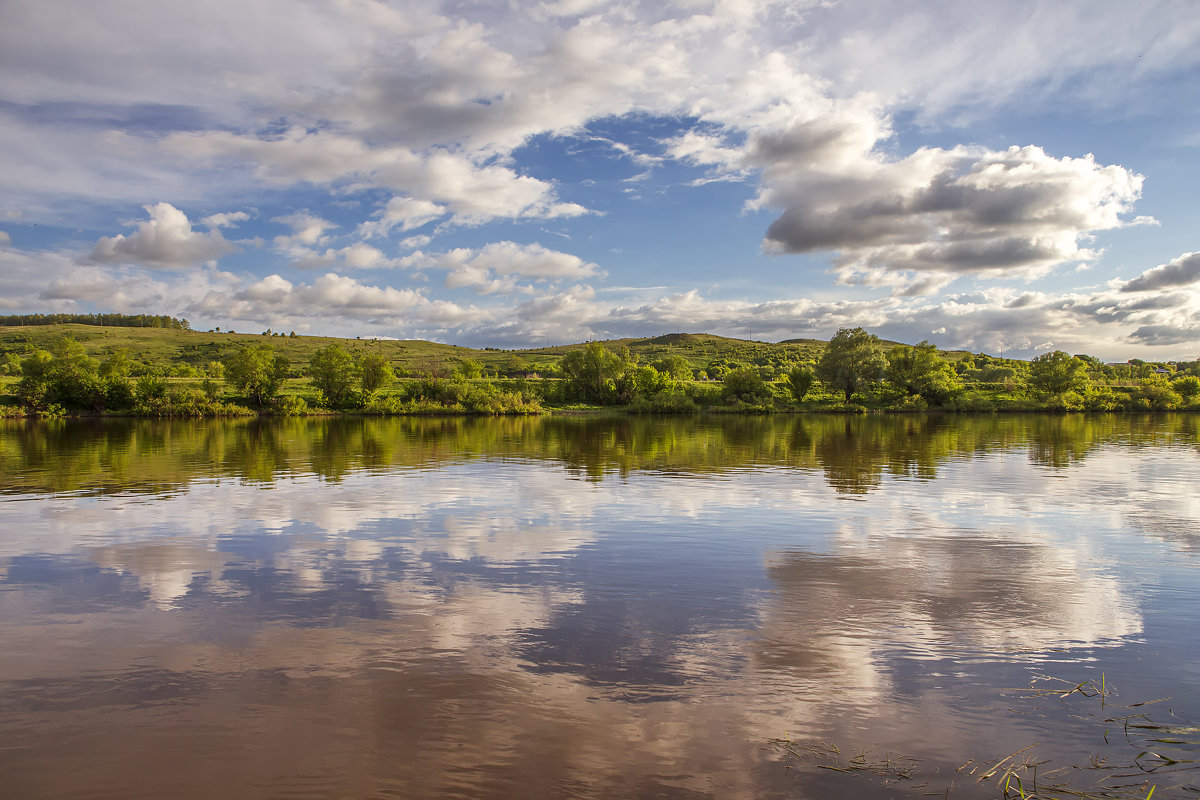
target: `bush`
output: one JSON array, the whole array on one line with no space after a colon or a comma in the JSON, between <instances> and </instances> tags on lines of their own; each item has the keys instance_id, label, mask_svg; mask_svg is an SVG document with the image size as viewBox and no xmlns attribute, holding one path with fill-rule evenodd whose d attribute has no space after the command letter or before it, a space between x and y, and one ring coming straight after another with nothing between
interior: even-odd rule
<instances>
[{"instance_id":1,"label":"bush","mask_svg":"<svg viewBox=\"0 0 1200 800\"><path fill-rule=\"evenodd\" d=\"M1193 375L1187 375L1182 377L1177 378L1171 382L1171 388L1182 397L1190 401L1200 395L1200 377Z\"/></svg>"},{"instance_id":2,"label":"bush","mask_svg":"<svg viewBox=\"0 0 1200 800\"><path fill-rule=\"evenodd\" d=\"M996 411L997 405L994 399L980 392L968 390L948 400L945 406L948 410L965 412Z\"/></svg>"},{"instance_id":3,"label":"bush","mask_svg":"<svg viewBox=\"0 0 1200 800\"><path fill-rule=\"evenodd\" d=\"M752 405L759 405L772 399L773 394L769 386L765 383L757 370L745 366L727 373L723 380L722 396L728 401Z\"/></svg>"},{"instance_id":4,"label":"bush","mask_svg":"<svg viewBox=\"0 0 1200 800\"><path fill-rule=\"evenodd\" d=\"M126 376L113 374L102 380L102 389L105 407L110 410L123 411L132 409L135 403L135 395L134 388Z\"/></svg>"},{"instance_id":5,"label":"bush","mask_svg":"<svg viewBox=\"0 0 1200 800\"><path fill-rule=\"evenodd\" d=\"M304 398L294 395L285 395L276 397L271 401L270 408L271 413L281 416L302 416L308 413L308 405Z\"/></svg>"},{"instance_id":6,"label":"bush","mask_svg":"<svg viewBox=\"0 0 1200 800\"><path fill-rule=\"evenodd\" d=\"M684 392L661 392L648 397L637 398L630 406L630 412L641 414L690 414L699 412L700 408L695 399Z\"/></svg>"},{"instance_id":7,"label":"bush","mask_svg":"<svg viewBox=\"0 0 1200 800\"><path fill-rule=\"evenodd\" d=\"M1139 390L1139 404L1143 409L1157 411L1176 409L1183 404L1183 398L1178 394L1163 376L1156 376L1144 380Z\"/></svg>"}]
</instances>

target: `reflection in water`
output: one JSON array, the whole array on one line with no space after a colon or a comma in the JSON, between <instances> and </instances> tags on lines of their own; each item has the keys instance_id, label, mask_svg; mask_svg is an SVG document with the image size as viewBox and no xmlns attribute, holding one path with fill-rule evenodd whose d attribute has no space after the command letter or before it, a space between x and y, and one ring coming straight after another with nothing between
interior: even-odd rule
<instances>
[{"instance_id":1,"label":"reflection in water","mask_svg":"<svg viewBox=\"0 0 1200 800\"><path fill-rule=\"evenodd\" d=\"M946 460L1022 448L1033 464L1065 469L1104 444L1147 446L1182 443L1200 449L1200 432L1195 415L989 415L960 417L932 415L816 416L690 418L332 418L215 421L93 420L45 421L0 421L0 468L7 477L3 492L159 492L210 476L232 476L264 484L295 474L315 474L334 483L359 470L436 467L446 463L482 458L519 458L556 462L589 481L651 470L705 475L766 466L821 470L838 493L862 494L878 486L885 475L932 479Z\"/></svg>"},{"instance_id":2,"label":"reflection in water","mask_svg":"<svg viewBox=\"0 0 1200 800\"><path fill-rule=\"evenodd\" d=\"M1056 741L1051 757L1080 762L1105 745L1078 721L1040 709L1016 709L998 691L1044 671L1082 680L1102 670L1134 700L1173 694L1176 712L1196 714L1195 618L1200 510L1192 489L1200 475L1194 417L766 417L699 419L356 419L191 423L17 423L0 430L0 642L0 790L13 797L899 797L880 784L799 767L788 771L766 742L781 735L896 750L922 759L933 790L957 797L989 796L981 785L955 781L953 768L969 758L1000 757L1034 741Z\"/></svg>"}]
</instances>

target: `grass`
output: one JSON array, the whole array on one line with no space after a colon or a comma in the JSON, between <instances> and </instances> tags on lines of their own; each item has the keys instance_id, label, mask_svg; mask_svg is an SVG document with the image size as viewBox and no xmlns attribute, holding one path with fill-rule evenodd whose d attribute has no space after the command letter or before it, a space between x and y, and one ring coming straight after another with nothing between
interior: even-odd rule
<instances>
[{"instance_id":1,"label":"grass","mask_svg":"<svg viewBox=\"0 0 1200 800\"><path fill-rule=\"evenodd\" d=\"M1154 718L1144 709L1169 698L1113 706L1111 699L1118 693L1102 674L1099 681L1072 682L1048 676L1038 677L1020 697L1027 700L1055 699L1061 702L1073 718L1094 721L1106 746L1127 745L1120 757L1113 760L1094 753L1084 764L1060 764L1039 755L1040 743L1034 742L1000 758L970 759L957 768L958 775L993 787L998 798L1029 800L1148 800L1159 798L1200 796L1200 726L1179 719L1168 708L1165 721ZM774 746L822 770L846 773L859 773L883 778L887 784L905 781L913 792L926 788L918 759L886 752L879 756L869 749L857 750L847 758L839 747L823 741L799 742L785 738L772 740ZM1064 704L1077 698L1098 701L1099 708L1091 711ZM952 798L951 788L928 796Z\"/></svg>"}]
</instances>

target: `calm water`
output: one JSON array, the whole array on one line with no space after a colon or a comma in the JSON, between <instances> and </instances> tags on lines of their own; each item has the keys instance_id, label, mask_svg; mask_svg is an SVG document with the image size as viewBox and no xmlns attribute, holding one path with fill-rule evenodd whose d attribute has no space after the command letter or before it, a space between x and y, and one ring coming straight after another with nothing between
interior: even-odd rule
<instances>
[{"instance_id":1,"label":"calm water","mask_svg":"<svg viewBox=\"0 0 1200 800\"><path fill-rule=\"evenodd\" d=\"M1197 758L1200 713L1200 416L1029 416L1010 417L422 420L10 423L0 428L0 796L15 798L538 798L999 797L980 767L1029 745L1045 780L1087 788L1109 773L1085 768L1096 757L1141 781L1134 757L1147 748L1176 760ZM1200 774L1157 771L1155 798L1199 796ZM1038 696L1040 690L1102 680L1117 696ZM1185 743L1144 744L1155 729L1126 729L1120 718L1139 713ZM871 770L833 771L861 754Z\"/></svg>"}]
</instances>

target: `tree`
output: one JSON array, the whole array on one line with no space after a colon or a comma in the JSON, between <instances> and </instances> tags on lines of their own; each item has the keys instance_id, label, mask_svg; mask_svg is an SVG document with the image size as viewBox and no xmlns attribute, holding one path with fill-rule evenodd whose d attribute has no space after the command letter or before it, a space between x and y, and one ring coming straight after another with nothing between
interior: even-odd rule
<instances>
[{"instance_id":1,"label":"tree","mask_svg":"<svg viewBox=\"0 0 1200 800\"><path fill-rule=\"evenodd\" d=\"M1173 379L1171 383L1172 389L1184 398L1190 400L1200 395L1200 377L1193 375L1187 375Z\"/></svg>"},{"instance_id":2,"label":"tree","mask_svg":"<svg viewBox=\"0 0 1200 800\"><path fill-rule=\"evenodd\" d=\"M54 358L50 352L39 349L29 354L20 363L21 378L16 385L15 392L20 402L32 408L42 408L51 401L50 392L50 366Z\"/></svg>"},{"instance_id":3,"label":"tree","mask_svg":"<svg viewBox=\"0 0 1200 800\"><path fill-rule=\"evenodd\" d=\"M558 367L564 377L584 399L599 403L612 401L616 391L616 382L624 373L629 366L626 359L597 342L589 342L585 347L568 352L560 361Z\"/></svg>"},{"instance_id":4,"label":"tree","mask_svg":"<svg viewBox=\"0 0 1200 800\"><path fill-rule=\"evenodd\" d=\"M313 384L322 394L329 407L338 408L346 406L352 396L356 379L356 370L354 361L351 355L337 343L332 343L327 346L316 350L310 358L309 371Z\"/></svg>"},{"instance_id":5,"label":"tree","mask_svg":"<svg viewBox=\"0 0 1200 800\"><path fill-rule=\"evenodd\" d=\"M878 337L868 333L861 328L840 329L828 344L825 351L817 365L817 375L827 387L844 393L845 402L849 403L852 395L869 385L880 382L888 365L888 361Z\"/></svg>"},{"instance_id":6,"label":"tree","mask_svg":"<svg viewBox=\"0 0 1200 800\"><path fill-rule=\"evenodd\" d=\"M809 391L815 378L815 375L812 369L804 365L797 365L788 372L786 380L788 388L791 392L798 403L802 401Z\"/></svg>"},{"instance_id":7,"label":"tree","mask_svg":"<svg viewBox=\"0 0 1200 800\"><path fill-rule=\"evenodd\" d=\"M888 365L886 372L887 380L910 396L919 395L932 400L943 400L962 387L951 366L939 356L937 348L927 340L913 346L898 346L886 354Z\"/></svg>"},{"instance_id":8,"label":"tree","mask_svg":"<svg viewBox=\"0 0 1200 800\"><path fill-rule=\"evenodd\" d=\"M124 349L117 349L106 359L99 364L98 372L102 386L103 403L107 408L113 410L132 408L135 396L129 377L132 371L133 363Z\"/></svg>"},{"instance_id":9,"label":"tree","mask_svg":"<svg viewBox=\"0 0 1200 800\"><path fill-rule=\"evenodd\" d=\"M500 374L506 377L514 377L521 376L530 371L530 367L527 361L519 355L515 354L509 354L505 356L499 370Z\"/></svg>"},{"instance_id":10,"label":"tree","mask_svg":"<svg viewBox=\"0 0 1200 800\"><path fill-rule=\"evenodd\" d=\"M626 368L621 375L615 382L619 402L630 403L639 398L650 397L658 393L668 391L671 387L671 381L669 377L661 373L651 365L633 365Z\"/></svg>"},{"instance_id":11,"label":"tree","mask_svg":"<svg viewBox=\"0 0 1200 800\"><path fill-rule=\"evenodd\" d=\"M763 380L757 369L750 367L743 367L728 372L723 379L722 396L728 400L733 400L753 404L761 404L770 400L772 392Z\"/></svg>"},{"instance_id":12,"label":"tree","mask_svg":"<svg viewBox=\"0 0 1200 800\"><path fill-rule=\"evenodd\" d=\"M276 396L289 371L289 364L286 358L276 354L274 348L266 344L254 344L246 347L238 351L225 362L225 369L229 381L239 392L256 405L263 406Z\"/></svg>"},{"instance_id":13,"label":"tree","mask_svg":"<svg viewBox=\"0 0 1200 800\"><path fill-rule=\"evenodd\" d=\"M1148 409L1159 411L1177 408L1183 403L1183 398L1173 387L1164 375L1155 375L1142 381L1139 391L1141 401Z\"/></svg>"},{"instance_id":14,"label":"tree","mask_svg":"<svg viewBox=\"0 0 1200 800\"><path fill-rule=\"evenodd\" d=\"M127 352L123 349L117 349L109 355L110 356L99 364L98 374L101 378L120 377L128 377L131 373L133 364L129 358Z\"/></svg>"},{"instance_id":15,"label":"tree","mask_svg":"<svg viewBox=\"0 0 1200 800\"><path fill-rule=\"evenodd\" d=\"M689 361L682 356L673 354L655 360L652 365L657 371L675 380L692 380L693 373Z\"/></svg>"},{"instance_id":16,"label":"tree","mask_svg":"<svg viewBox=\"0 0 1200 800\"><path fill-rule=\"evenodd\" d=\"M361 357L358 364L362 391L365 395L369 396L391 384L395 379L395 375L386 356L379 353L369 353Z\"/></svg>"},{"instance_id":17,"label":"tree","mask_svg":"<svg viewBox=\"0 0 1200 800\"><path fill-rule=\"evenodd\" d=\"M1085 389L1089 382L1085 362L1062 351L1053 351L1030 360L1030 371L1029 384L1034 388L1055 395L1061 395L1068 391Z\"/></svg>"},{"instance_id":18,"label":"tree","mask_svg":"<svg viewBox=\"0 0 1200 800\"><path fill-rule=\"evenodd\" d=\"M482 375L485 367L483 363L474 359L462 358L464 359L457 359L454 371L457 376L465 380L470 380L479 379Z\"/></svg>"}]
</instances>

